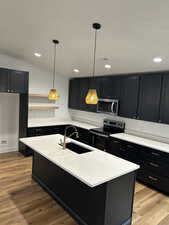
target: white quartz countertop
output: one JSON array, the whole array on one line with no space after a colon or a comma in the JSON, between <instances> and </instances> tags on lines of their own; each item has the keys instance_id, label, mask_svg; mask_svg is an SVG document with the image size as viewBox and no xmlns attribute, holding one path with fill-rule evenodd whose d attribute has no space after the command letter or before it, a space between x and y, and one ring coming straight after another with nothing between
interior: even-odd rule
<instances>
[{"instance_id":1,"label":"white quartz countertop","mask_svg":"<svg viewBox=\"0 0 169 225\"><path fill-rule=\"evenodd\" d=\"M121 176L139 169L139 166L135 164L112 155L82 143L69 138L67 138L67 142L73 142L87 148L92 151L86 153L80 154L73 152L68 149L63 150L61 146L58 144L60 139L63 139L63 136L59 134L51 135L36 137L26 138L22 138L19 140L46 158L78 179L90 187L94 187L114 179Z\"/></svg>"},{"instance_id":2,"label":"white quartz countertop","mask_svg":"<svg viewBox=\"0 0 169 225\"><path fill-rule=\"evenodd\" d=\"M53 120L29 120L28 122L28 126L29 128L34 127L52 126L63 125L69 124L80 127L86 129L90 130L91 129L98 127L87 123L80 122L67 119L64 120L57 120L59 121Z\"/></svg>"},{"instance_id":3,"label":"white quartz countertop","mask_svg":"<svg viewBox=\"0 0 169 225\"><path fill-rule=\"evenodd\" d=\"M126 141L141 145L147 147L157 150L162 151L168 153L169 153L169 144L157 141L151 140L149 139L136 136L124 133L119 133L117 134L112 134L111 137L112 137Z\"/></svg>"}]
</instances>

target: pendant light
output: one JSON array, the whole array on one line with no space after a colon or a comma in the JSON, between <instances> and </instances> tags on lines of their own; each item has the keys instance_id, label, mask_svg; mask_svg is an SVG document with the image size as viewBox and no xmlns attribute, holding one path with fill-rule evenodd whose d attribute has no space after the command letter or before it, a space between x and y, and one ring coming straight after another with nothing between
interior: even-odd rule
<instances>
[{"instance_id":1,"label":"pendant light","mask_svg":"<svg viewBox=\"0 0 169 225\"><path fill-rule=\"evenodd\" d=\"M59 98L59 96L55 88L54 87L55 83L55 79L56 67L56 44L59 44L59 41L57 40L53 40L54 46L54 61L53 76L53 87L50 91L48 97L49 100L58 100Z\"/></svg>"},{"instance_id":2,"label":"pendant light","mask_svg":"<svg viewBox=\"0 0 169 225\"><path fill-rule=\"evenodd\" d=\"M97 104L98 102L97 90L95 89L89 89L85 100L86 102L86 104ZM95 28L95 33L94 48L94 53L93 68L93 74L92 74L94 78L95 72L96 56L96 49L97 45L96 47L97 41L97 32L101 27L102 26L98 23L94 23L93 26L94 30Z\"/></svg>"}]
</instances>

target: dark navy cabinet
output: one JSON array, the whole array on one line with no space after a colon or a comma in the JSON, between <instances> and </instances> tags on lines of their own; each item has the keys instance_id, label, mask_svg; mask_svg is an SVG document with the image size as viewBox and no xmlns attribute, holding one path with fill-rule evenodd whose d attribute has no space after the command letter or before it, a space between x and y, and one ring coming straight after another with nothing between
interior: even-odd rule
<instances>
[{"instance_id":1,"label":"dark navy cabinet","mask_svg":"<svg viewBox=\"0 0 169 225\"><path fill-rule=\"evenodd\" d=\"M0 68L0 92L16 93L23 94L28 93L28 74L30 73L23 71L12 70L10 69Z\"/></svg>"},{"instance_id":2,"label":"dark navy cabinet","mask_svg":"<svg viewBox=\"0 0 169 225\"><path fill-rule=\"evenodd\" d=\"M69 82L69 108L74 109L80 109L80 105L79 107L80 103L79 92L80 92L79 81L78 79L71 79Z\"/></svg>"},{"instance_id":3,"label":"dark navy cabinet","mask_svg":"<svg viewBox=\"0 0 169 225\"><path fill-rule=\"evenodd\" d=\"M134 120L137 116L138 98L139 90L139 76L122 76L121 79L121 90L119 106L119 116L131 118L134 118Z\"/></svg>"},{"instance_id":4,"label":"dark navy cabinet","mask_svg":"<svg viewBox=\"0 0 169 225\"><path fill-rule=\"evenodd\" d=\"M137 180L163 192L169 194L169 172L168 174L169 168L169 154L164 152L153 149L136 144L135 144L115 138L110 138L109 143L107 147L107 152L109 153L117 156L124 159L140 165L140 168L137 173Z\"/></svg>"},{"instance_id":5,"label":"dark navy cabinet","mask_svg":"<svg viewBox=\"0 0 169 225\"><path fill-rule=\"evenodd\" d=\"M138 116L137 118L141 120L156 122L160 121L159 120L160 99L161 91L161 86L162 78L161 74L155 74L151 75L147 74L148 75L144 75L140 76L140 90L139 101Z\"/></svg>"},{"instance_id":6,"label":"dark navy cabinet","mask_svg":"<svg viewBox=\"0 0 169 225\"><path fill-rule=\"evenodd\" d=\"M9 82L10 92L15 93L27 93L28 91L28 73L23 71L21 71L11 70L9 73Z\"/></svg>"},{"instance_id":7,"label":"dark navy cabinet","mask_svg":"<svg viewBox=\"0 0 169 225\"><path fill-rule=\"evenodd\" d=\"M120 78L117 76L106 76L104 77L100 77L96 78L98 79L98 86L97 84L98 88L99 98L106 99L119 99L120 97Z\"/></svg>"},{"instance_id":8,"label":"dark navy cabinet","mask_svg":"<svg viewBox=\"0 0 169 225\"><path fill-rule=\"evenodd\" d=\"M15 93L19 94L19 103L20 101L19 108L19 138L26 137L27 135L28 112L28 91L29 77L29 73L24 71L18 71L10 69L4 68L0 68L0 92L3 93ZM19 151L23 153L24 155L27 151L27 147L23 144L19 142Z\"/></svg>"},{"instance_id":9,"label":"dark navy cabinet","mask_svg":"<svg viewBox=\"0 0 169 225\"><path fill-rule=\"evenodd\" d=\"M161 98L160 111L160 115L159 122L167 124L169 124L169 103L168 105L169 99L169 73L165 73L167 74L163 75L162 80L162 87Z\"/></svg>"},{"instance_id":10,"label":"dark navy cabinet","mask_svg":"<svg viewBox=\"0 0 169 225\"><path fill-rule=\"evenodd\" d=\"M9 88L9 73L7 69L1 68L0 69L0 92L8 92Z\"/></svg>"},{"instance_id":11,"label":"dark navy cabinet","mask_svg":"<svg viewBox=\"0 0 169 225\"><path fill-rule=\"evenodd\" d=\"M118 99L119 101L119 116L129 118L148 121L164 123L169 124L169 107L168 103L169 95L169 72L152 72L150 73L126 74L128 75L120 74L117 76L104 76L92 77L74 78L70 80L69 85L69 108L74 109L91 112L97 112L97 105L88 105L85 103L85 99L87 92L90 88L96 89L99 98Z\"/></svg>"},{"instance_id":12,"label":"dark navy cabinet","mask_svg":"<svg viewBox=\"0 0 169 225\"><path fill-rule=\"evenodd\" d=\"M130 161L134 163L139 164L141 163L140 156L139 148L137 147L138 146L129 142L124 141L114 138L110 138L109 142L107 146L106 152L110 153L111 154L115 155L126 160Z\"/></svg>"},{"instance_id":13,"label":"dark navy cabinet","mask_svg":"<svg viewBox=\"0 0 169 225\"><path fill-rule=\"evenodd\" d=\"M85 99L87 95L89 89L95 88L99 94L99 87L97 81L98 80L94 78L85 77L87 78L74 78L69 81L69 104L68 102L69 108L79 110L92 112L96 112L97 108L97 106L95 105L90 105L86 104Z\"/></svg>"}]
</instances>

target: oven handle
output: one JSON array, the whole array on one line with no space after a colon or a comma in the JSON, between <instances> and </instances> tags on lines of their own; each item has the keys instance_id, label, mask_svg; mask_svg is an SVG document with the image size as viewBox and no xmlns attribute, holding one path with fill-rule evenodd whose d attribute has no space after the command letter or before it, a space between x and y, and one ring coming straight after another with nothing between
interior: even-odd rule
<instances>
[{"instance_id":1,"label":"oven handle","mask_svg":"<svg viewBox=\"0 0 169 225\"><path fill-rule=\"evenodd\" d=\"M111 112L114 113L115 113L114 110L114 108L115 102L112 102L111 108Z\"/></svg>"},{"instance_id":2,"label":"oven handle","mask_svg":"<svg viewBox=\"0 0 169 225\"><path fill-rule=\"evenodd\" d=\"M108 138L110 136L102 134L92 131L89 131L93 134L99 136Z\"/></svg>"}]
</instances>

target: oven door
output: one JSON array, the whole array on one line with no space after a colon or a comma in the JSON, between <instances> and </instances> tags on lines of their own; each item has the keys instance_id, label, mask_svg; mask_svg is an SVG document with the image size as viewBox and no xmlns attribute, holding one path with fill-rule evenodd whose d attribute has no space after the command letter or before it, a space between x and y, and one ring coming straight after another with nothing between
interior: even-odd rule
<instances>
[{"instance_id":1,"label":"oven door","mask_svg":"<svg viewBox=\"0 0 169 225\"><path fill-rule=\"evenodd\" d=\"M106 151L106 147L108 142L108 138L110 138L106 135L92 131L90 131L92 135L92 146L96 148L101 150Z\"/></svg>"}]
</instances>

